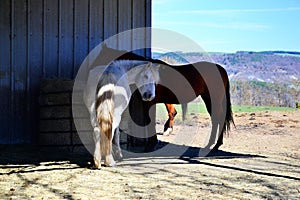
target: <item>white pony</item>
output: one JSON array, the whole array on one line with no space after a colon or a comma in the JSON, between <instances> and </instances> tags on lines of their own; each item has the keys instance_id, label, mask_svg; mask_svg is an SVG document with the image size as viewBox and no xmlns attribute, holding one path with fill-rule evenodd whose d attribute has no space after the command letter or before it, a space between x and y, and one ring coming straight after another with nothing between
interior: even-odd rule
<instances>
[{"instance_id":1,"label":"white pony","mask_svg":"<svg viewBox=\"0 0 300 200\"><path fill-rule=\"evenodd\" d=\"M154 65L150 62L133 60L118 60L113 62L108 66L99 66L92 69L89 73L88 79L84 93L84 101L90 113L90 118L93 129L93 136L95 144L94 157L94 168L101 169L101 155L105 157L104 165L109 166L115 166L115 162L112 153L112 141L114 137L114 143L117 144L117 150L113 153L120 158L122 158L121 148L119 142L119 128L122 114L128 105L131 97L130 85L135 84L139 91L144 101L152 101L155 97L155 86L159 79L159 72L158 74L159 65Z\"/></svg>"}]
</instances>

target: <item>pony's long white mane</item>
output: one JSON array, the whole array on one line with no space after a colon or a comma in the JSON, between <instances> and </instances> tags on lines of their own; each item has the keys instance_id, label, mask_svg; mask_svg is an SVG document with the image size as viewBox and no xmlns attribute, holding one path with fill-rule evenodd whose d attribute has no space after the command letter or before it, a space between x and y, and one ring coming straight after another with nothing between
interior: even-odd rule
<instances>
[{"instance_id":1,"label":"pony's long white mane","mask_svg":"<svg viewBox=\"0 0 300 200\"><path fill-rule=\"evenodd\" d=\"M152 71L152 76L153 74L156 83L158 83L159 79L158 68L153 66L155 64L148 62L150 61L132 60L116 60L111 63L109 68L116 68L116 66L122 66L120 70L124 70L124 72L129 72L135 74L136 74L142 71L142 70L149 69ZM110 70L114 70L112 69L107 69ZM149 64L151 65L146 65ZM147 67L149 68L144 68ZM131 82L130 84L132 84Z\"/></svg>"},{"instance_id":2,"label":"pony's long white mane","mask_svg":"<svg viewBox=\"0 0 300 200\"><path fill-rule=\"evenodd\" d=\"M126 71L127 71L136 66L146 64L148 63L148 61L134 60L117 60L113 61L110 65L111 66L120 66Z\"/></svg>"},{"instance_id":3,"label":"pony's long white mane","mask_svg":"<svg viewBox=\"0 0 300 200\"><path fill-rule=\"evenodd\" d=\"M149 62L144 61L132 60L115 60L117 61L113 61L106 69L106 73L112 73L116 75L117 82L122 76L126 75L126 76L130 74L124 74L129 72L133 74L139 73L134 70L139 70L140 72L141 68L136 66L145 65Z\"/></svg>"}]
</instances>

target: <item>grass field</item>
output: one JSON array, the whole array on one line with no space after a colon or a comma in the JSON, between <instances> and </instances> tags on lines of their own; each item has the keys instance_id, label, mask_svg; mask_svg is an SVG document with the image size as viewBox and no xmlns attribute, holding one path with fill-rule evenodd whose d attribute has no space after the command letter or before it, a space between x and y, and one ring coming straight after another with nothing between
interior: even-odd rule
<instances>
[{"instance_id":1,"label":"grass field","mask_svg":"<svg viewBox=\"0 0 300 200\"><path fill-rule=\"evenodd\" d=\"M234 113L245 112L254 112L273 111L283 111L296 110L295 108L285 107L262 106L242 106L234 105L233 104L232 109ZM187 114L205 114L208 112L207 111L204 104L202 103L189 103L188 106L188 110ZM158 119L165 119L167 116L167 112L164 104L157 104L156 109L156 115ZM182 111L180 105L175 105L175 107L178 112L177 119L181 118Z\"/></svg>"}]
</instances>

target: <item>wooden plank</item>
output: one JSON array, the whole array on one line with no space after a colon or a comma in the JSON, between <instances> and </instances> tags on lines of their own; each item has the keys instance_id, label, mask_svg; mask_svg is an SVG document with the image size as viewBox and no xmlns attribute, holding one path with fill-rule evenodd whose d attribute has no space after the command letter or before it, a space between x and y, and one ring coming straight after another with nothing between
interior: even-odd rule
<instances>
[{"instance_id":1,"label":"wooden plank","mask_svg":"<svg viewBox=\"0 0 300 200\"><path fill-rule=\"evenodd\" d=\"M74 38L73 31L73 21L74 17L73 16L74 14L73 9L74 7L73 0L60 0L59 3L59 51L59 64L58 77L67 78L72 78L73 76L74 56L73 51L74 43L73 36Z\"/></svg>"},{"instance_id":2,"label":"wooden plank","mask_svg":"<svg viewBox=\"0 0 300 200\"><path fill-rule=\"evenodd\" d=\"M28 63L29 71L28 75L29 83L29 90L27 94L29 98L29 118L28 116L29 121L30 131L32 134L34 139L33 142L35 142L38 131L38 127L35 125L38 120L38 113L39 109L37 105L38 105L38 99L40 83L43 76L43 2L39 0L30 0L28 5L29 9L28 35Z\"/></svg>"},{"instance_id":3,"label":"wooden plank","mask_svg":"<svg viewBox=\"0 0 300 200\"><path fill-rule=\"evenodd\" d=\"M139 28L144 27L146 26L146 22L145 18L146 14L146 1L144 0L133 0L133 24L133 28ZM146 48L146 32L139 31L139 32L135 34L134 32L133 37L132 35L133 39L132 41L133 43L133 49L138 49L133 52L135 53L144 56L145 56L145 52L146 52L144 48Z\"/></svg>"},{"instance_id":4,"label":"wooden plank","mask_svg":"<svg viewBox=\"0 0 300 200\"><path fill-rule=\"evenodd\" d=\"M44 133L49 132L69 132L71 131L71 127L70 120L68 119L52 119L48 120L40 120L40 132Z\"/></svg>"},{"instance_id":5,"label":"wooden plank","mask_svg":"<svg viewBox=\"0 0 300 200\"><path fill-rule=\"evenodd\" d=\"M117 24L118 18L118 1L116 0L104 0L104 39L106 39L118 33L118 22ZM107 44L109 47L117 49L118 45L117 44L118 41L116 40L114 41L113 41L109 44Z\"/></svg>"},{"instance_id":6,"label":"wooden plank","mask_svg":"<svg viewBox=\"0 0 300 200\"><path fill-rule=\"evenodd\" d=\"M59 119L64 118L72 118L71 113L71 103L70 105L60 106L55 106L41 107L39 113L40 119L44 119L55 118Z\"/></svg>"},{"instance_id":7,"label":"wooden plank","mask_svg":"<svg viewBox=\"0 0 300 200\"><path fill-rule=\"evenodd\" d=\"M66 146L71 145L71 133L67 133L63 132L61 133L48 133L40 134L39 140L39 144L42 145L56 145L54 146L61 145Z\"/></svg>"},{"instance_id":8,"label":"wooden plank","mask_svg":"<svg viewBox=\"0 0 300 200\"><path fill-rule=\"evenodd\" d=\"M6 144L10 142L9 122L10 120L10 103L9 99L10 95L10 62L11 58L10 49L10 33L11 31L10 26L10 22L11 0L0 0L0 34L1 32L0 42L1 46L0 51L0 99L1 99L0 103L0 107L1 113L5 113L0 115L0 144Z\"/></svg>"},{"instance_id":9,"label":"wooden plank","mask_svg":"<svg viewBox=\"0 0 300 200\"><path fill-rule=\"evenodd\" d=\"M75 30L74 36L75 34L74 43L74 70L73 77L75 77L79 68L83 61L86 56L87 56L89 47L89 43L88 39L89 33L88 34L89 28L89 18L88 20L89 14L89 1L83 0L75 0L75 11L74 15L75 19L74 24L74 32Z\"/></svg>"},{"instance_id":10,"label":"wooden plank","mask_svg":"<svg viewBox=\"0 0 300 200\"><path fill-rule=\"evenodd\" d=\"M128 30L131 30L132 24L132 0L121 0L120 2L119 0L118 22L118 31L121 32ZM131 51L132 49L132 35L130 34L121 34L125 36L118 38L118 49L120 50L124 50Z\"/></svg>"},{"instance_id":11,"label":"wooden plank","mask_svg":"<svg viewBox=\"0 0 300 200\"><path fill-rule=\"evenodd\" d=\"M150 27L152 26L151 21L152 23L152 17L151 19L152 15L152 0L145 0L146 2L145 1L146 5L146 9L145 7L146 11L145 20L145 25L146 27Z\"/></svg>"},{"instance_id":12,"label":"wooden plank","mask_svg":"<svg viewBox=\"0 0 300 200\"><path fill-rule=\"evenodd\" d=\"M14 107L14 116L13 123L16 125L13 127L12 142L17 143L30 142L31 138L30 134L27 129L26 120L26 109L27 105L26 98L27 76L27 14L27 3L25 0L21 1L15 0L13 8L13 32L14 34L12 39L13 67L14 75L13 79L14 85L13 91L14 95L12 103Z\"/></svg>"},{"instance_id":13,"label":"wooden plank","mask_svg":"<svg viewBox=\"0 0 300 200\"><path fill-rule=\"evenodd\" d=\"M89 52L103 41L104 33L104 21L103 23L104 17L104 1L102 0L90 0L90 14L89 19L90 17L89 34Z\"/></svg>"},{"instance_id":14,"label":"wooden plank","mask_svg":"<svg viewBox=\"0 0 300 200\"><path fill-rule=\"evenodd\" d=\"M47 78L52 78L57 77L58 73L58 40L58 14L59 16L58 7L58 0L44 0L44 54L44 61L45 73L44 77Z\"/></svg>"},{"instance_id":15,"label":"wooden plank","mask_svg":"<svg viewBox=\"0 0 300 200\"><path fill-rule=\"evenodd\" d=\"M151 25L152 19L152 0L146 0L146 8L145 25L146 27L150 27L146 30L146 46L150 48L148 48L146 49L145 56L150 58L151 56L151 42L152 44L151 37L151 27L152 23Z\"/></svg>"}]
</instances>

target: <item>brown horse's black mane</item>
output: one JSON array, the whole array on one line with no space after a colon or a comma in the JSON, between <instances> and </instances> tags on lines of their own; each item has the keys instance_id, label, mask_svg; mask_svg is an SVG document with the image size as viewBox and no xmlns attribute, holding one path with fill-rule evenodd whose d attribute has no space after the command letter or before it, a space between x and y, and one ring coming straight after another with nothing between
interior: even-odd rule
<instances>
[{"instance_id":1,"label":"brown horse's black mane","mask_svg":"<svg viewBox=\"0 0 300 200\"><path fill-rule=\"evenodd\" d=\"M167 63L161 60L157 59L153 59L149 57L144 57L136 54L132 52L127 52L125 53L116 59L121 60L136 60L149 61L153 63L160 64L168 65Z\"/></svg>"}]
</instances>

